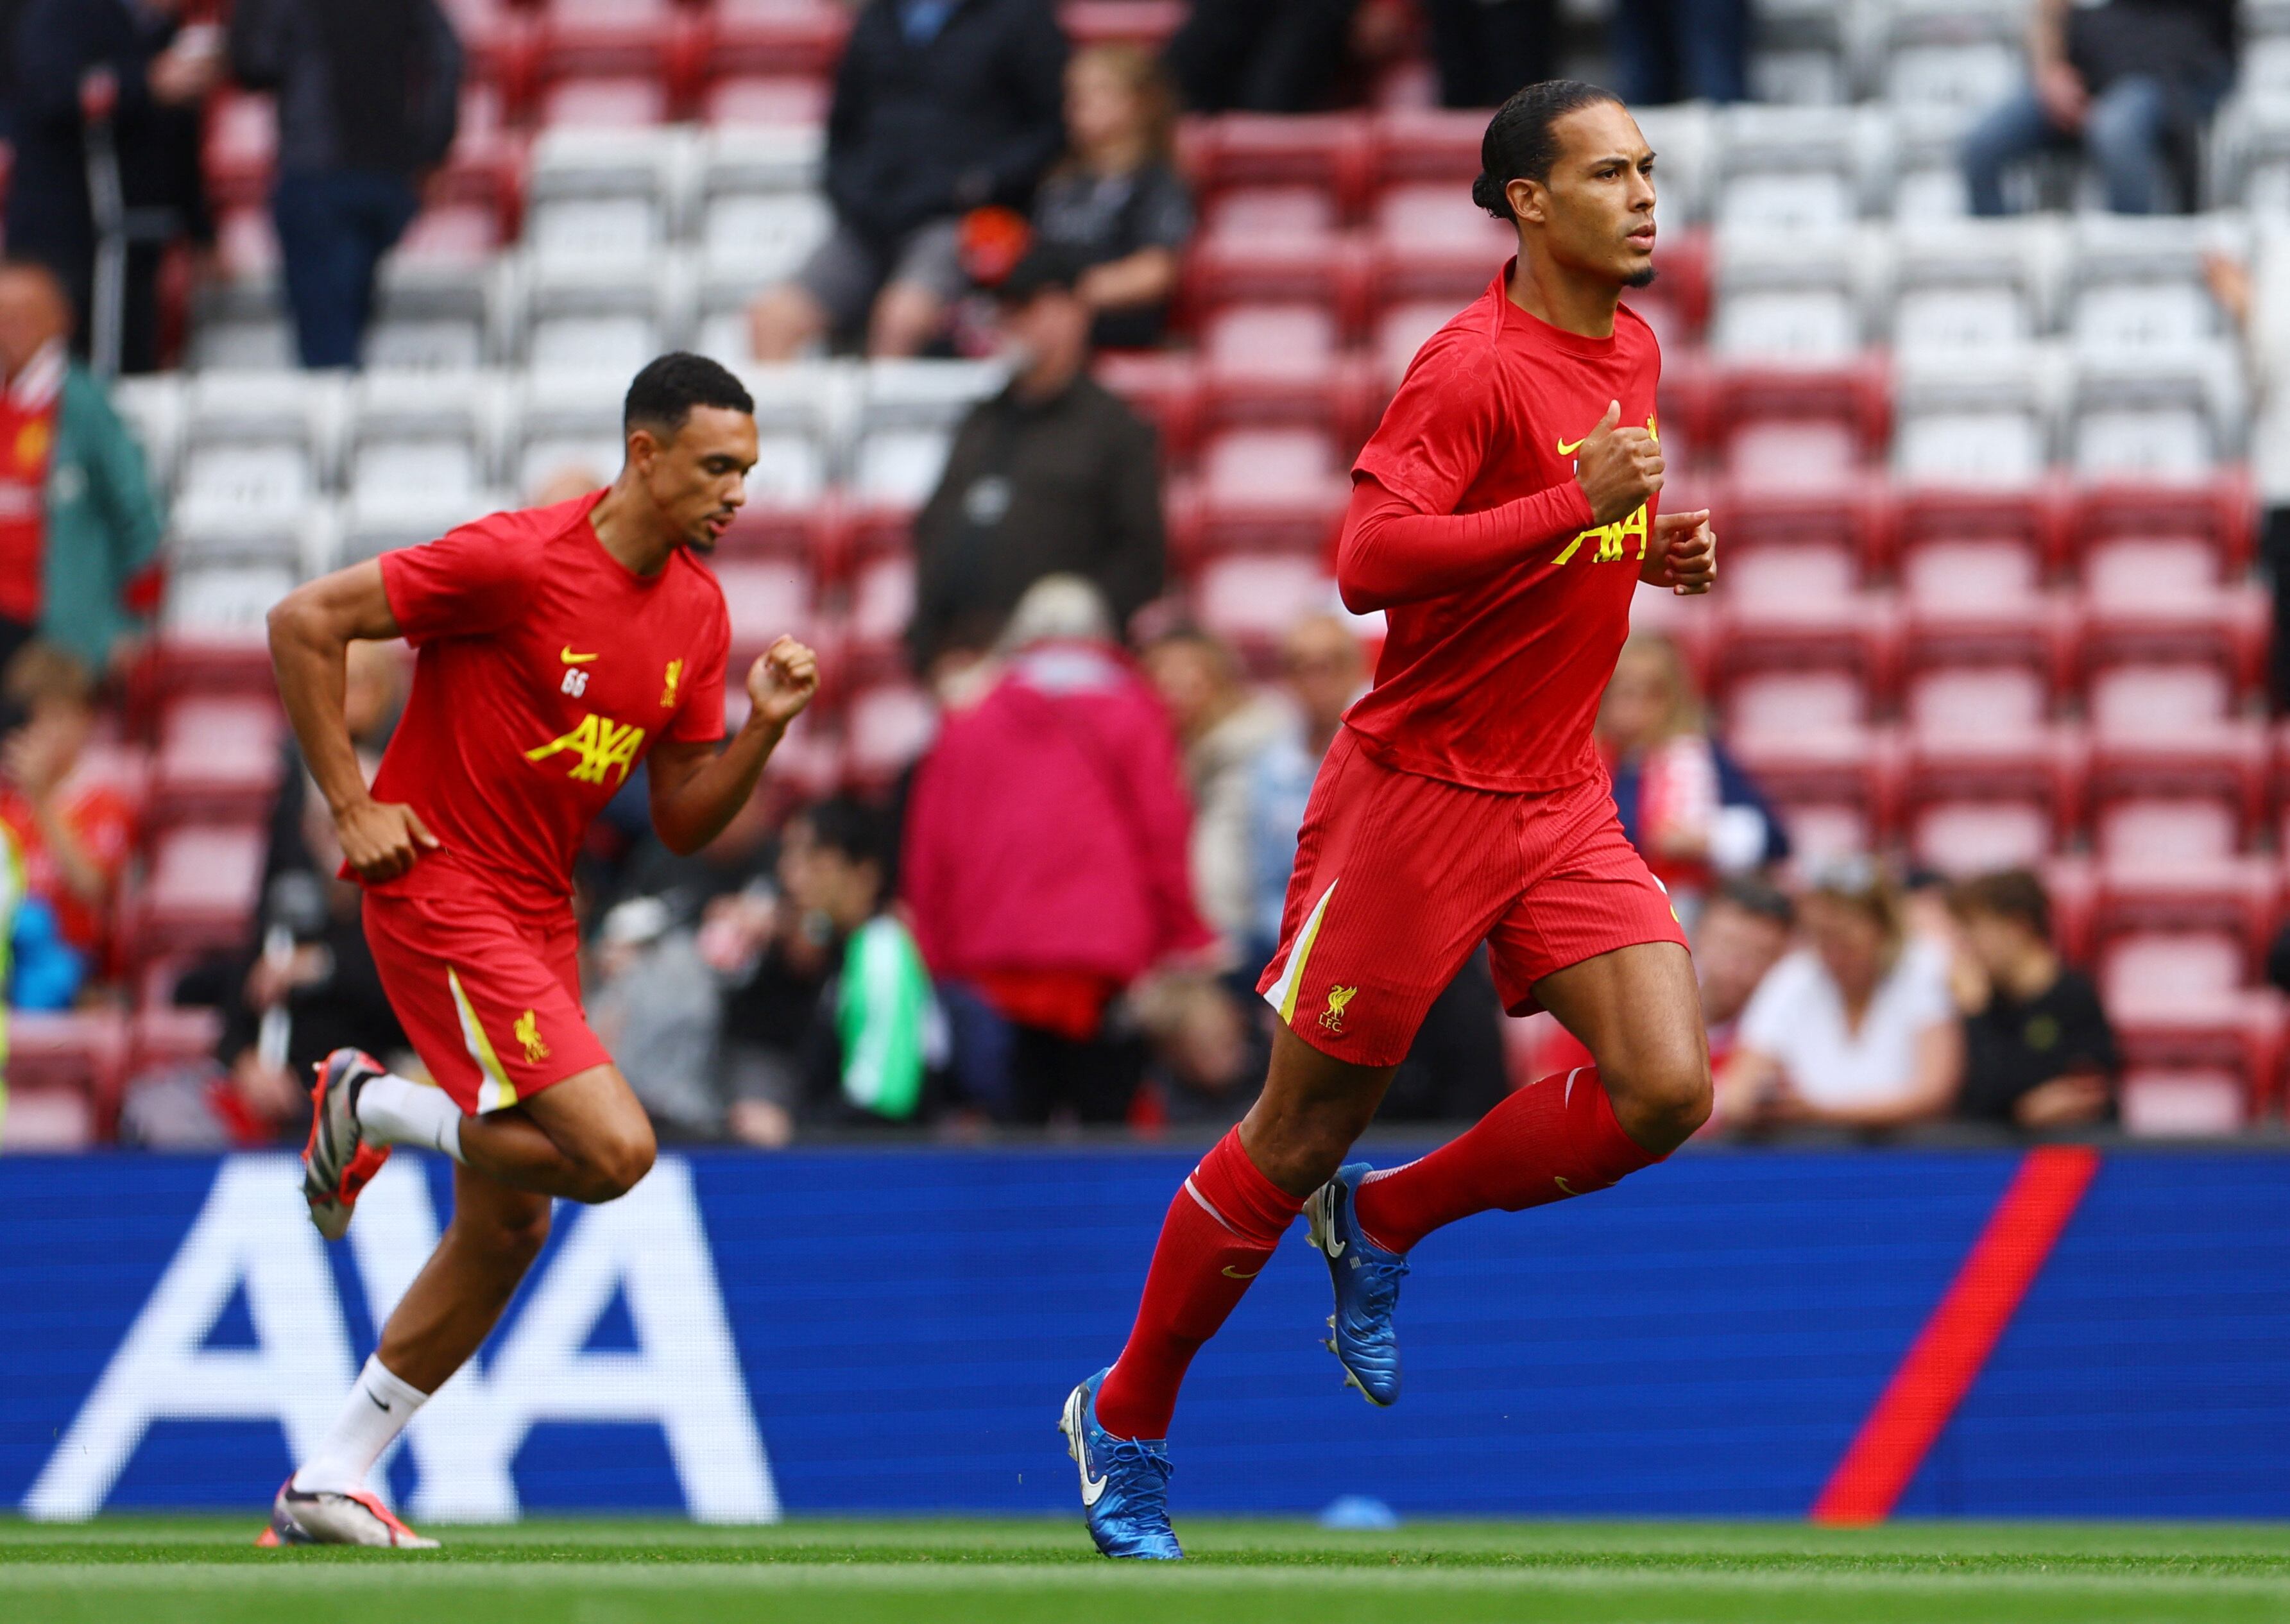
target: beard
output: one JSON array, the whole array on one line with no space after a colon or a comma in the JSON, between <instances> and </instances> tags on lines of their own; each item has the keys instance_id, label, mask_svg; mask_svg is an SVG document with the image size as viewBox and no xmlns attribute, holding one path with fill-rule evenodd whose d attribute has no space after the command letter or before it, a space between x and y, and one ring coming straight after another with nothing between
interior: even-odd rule
<instances>
[{"instance_id":1,"label":"beard","mask_svg":"<svg viewBox=\"0 0 2290 1624\"><path fill-rule=\"evenodd\" d=\"M1629 289L1645 289L1654 283L1658 274L1655 267L1650 264L1623 277L1622 286Z\"/></svg>"}]
</instances>

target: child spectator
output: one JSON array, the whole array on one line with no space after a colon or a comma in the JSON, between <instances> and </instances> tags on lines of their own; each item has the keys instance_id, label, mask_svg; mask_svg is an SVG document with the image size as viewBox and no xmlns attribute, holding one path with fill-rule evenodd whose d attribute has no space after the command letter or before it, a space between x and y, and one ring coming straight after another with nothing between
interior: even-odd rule
<instances>
[{"instance_id":1,"label":"child spectator","mask_svg":"<svg viewBox=\"0 0 2290 1624\"><path fill-rule=\"evenodd\" d=\"M20 719L0 740L0 820L12 828L21 846L28 894L53 907L64 940L99 966L108 963L109 905L134 844L134 809L117 788L82 771L82 757L96 724L93 685L87 669L72 654L36 641L19 652L0 678L0 700Z\"/></svg>"},{"instance_id":2,"label":"child spectator","mask_svg":"<svg viewBox=\"0 0 2290 1624\"><path fill-rule=\"evenodd\" d=\"M2091 980L2064 964L2052 944L2050 900L2038 877L2026 870L2006 870L1961 882L1950 894L1966 953L1984 996L1965 1017L1966 1071L1956 1114L1969 1120L2008 1124L2030 1131L2079 1126L2110 1120L2115 1113L2114 1081L2119 1064L2115 1037Z\"/></svg>"},{"instance_id":3,"label":"child spectator","mask_svg":"<svg viewBox=\"0 0 2290 1624\"><path fill-rule=\"evenodd\" d=\"M1855 858L1830 868L1806 897L1799 911L1810 944L1782 959L1759 985L1741 1017L1737 1045L1719 1080L1718 1108L1728 1126L1803 1123L1874 1129L1902 1127L1946 1114L1960 1081L1963 1041L1949 983L1946 954L1936 944L1908 936L1894 887L1871 860Z\"/></svg>"},{"instance_id":4,"label":"child spectator","mask_svg":"<svg viewBox=\"0 0 2290 1624\"><path fill-rule=\"evenodd\" d=\"M1032 212L1035 240L1063 249L1085 268L1076 290L1095 313L1092 338L1098 347L1141 348L1159 343L1179 276L1181 253L1195 223L1191 196L1173 165L1173 95L1155 59L1132 44L1097 46L1078 53L1066 69L1065 115L1071 148L1039 188Z\"/></svg>"}]
</instances>

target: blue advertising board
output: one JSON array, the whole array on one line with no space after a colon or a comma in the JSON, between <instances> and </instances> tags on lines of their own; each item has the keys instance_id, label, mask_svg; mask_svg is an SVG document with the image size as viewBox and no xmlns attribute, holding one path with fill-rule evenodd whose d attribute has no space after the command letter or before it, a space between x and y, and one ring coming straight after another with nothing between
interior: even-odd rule
<instances>
[{"instance_id":1,"label":"blue advertising board","mask_svg":"<svg viewBox=\"0 0 2290 1624\"><path fill-rule=\"evenodd\" d=\"M730 1523L807 1512L1070 1512L1075 1484L1053 1425L1066 1390L1118 1351L1162 1212L1192 1158L1177 1153L911 1151L670 1155L630 1197L597 1210L561 1207L551 1243L479 1361L431 1399L388 1465L390 1487L416 1520L492 1520L561 1508L657 1509ZM2019 1164L2011 1153L1690 1153L1591 1199L1456 1226L1421 1246L1402 1308L1406 1396L1381 1412L1347 1392L1325 1350L1325 1273L1298 1232L1195 1367L1172 1439L1181 1511L1285 1513L1361 1492L1412 1515L1803 1516L1963 1266ZM0 1501L54 1519L120 1508L260 1508L332 1412L451 1208L445 1167L401 1154L364 1197L348 1240L328 1246L305 1221L292 1156L0 1158ZM2267 1153L2110 1153L2027 1294L1899 1500L1902 1513L1975 1516L2290 1516L2290 1158Z\"/></svg>"}]
</instances>

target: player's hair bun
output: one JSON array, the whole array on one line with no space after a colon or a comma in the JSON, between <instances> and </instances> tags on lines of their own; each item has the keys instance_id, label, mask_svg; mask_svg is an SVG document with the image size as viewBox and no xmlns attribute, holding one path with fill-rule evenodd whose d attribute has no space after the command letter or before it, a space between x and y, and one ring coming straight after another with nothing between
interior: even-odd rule
<instances>
[{"instance_id":1,"label":"player's hair bun","mask_svg":"<svg viewBox=\"0 0 2290 1624\"><path fill-rule=\"evenodd\" d=\"M1504 184L1490 173L1483 171L1472 182L1471 196L1473 203L1498 220L1509 222L1512 218L1506 196Z\"/></svg>"}]
</instances>

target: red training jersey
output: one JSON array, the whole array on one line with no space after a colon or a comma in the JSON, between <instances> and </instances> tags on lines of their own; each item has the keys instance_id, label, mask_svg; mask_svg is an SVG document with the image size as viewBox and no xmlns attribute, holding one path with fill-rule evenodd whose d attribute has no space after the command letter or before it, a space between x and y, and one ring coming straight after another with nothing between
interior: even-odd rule
<instances>
[{"instance_id":1,"label":"red training jersey","mask_svg":"<svg viewBox=\"0 0 2290 1624\"><path fill-rule=\"evenodd\" d=\"M505 901L534 910L560 907L570 895L572 860L590 822L661 738L713 743L724 735L724 676L731 635L724 597L712 574L683 548L653 577L636 574L606 552L589 520L602 492L549 508L494 515L453 530L435 543L381 556L382 580L396 624L420 652L408 703L386 750L372 789L377 801L410 804L444 846L375 890L420 896L475 883Z\"/></svg>"},{"instance_id":2,"label":"red training jersey","mask_svg":"<svg viewBox=\"0 0 2290 1624\"><path fill-rule=\"evenodd\" d=\"M1652 535L1655 501L1613 524L1595 525L1574 476L1574 449L1619 400L1621 424L1656 432L1657 343L1649 326L1624 306L1610 339L1588 338L1549 325L1508 299L1509 265L1482 296L1425 342L1354 468L1425 515L1478 514L1547 492L1559 523L1491 579L1439 596L1391 604L1373 685L1345 718L1372 756L1390 767L1482 789L1539 793L1586 781L1601 770L1592 738L1592 721L1628 630L1630 604Z\"/></svg>"}]
</instances>

